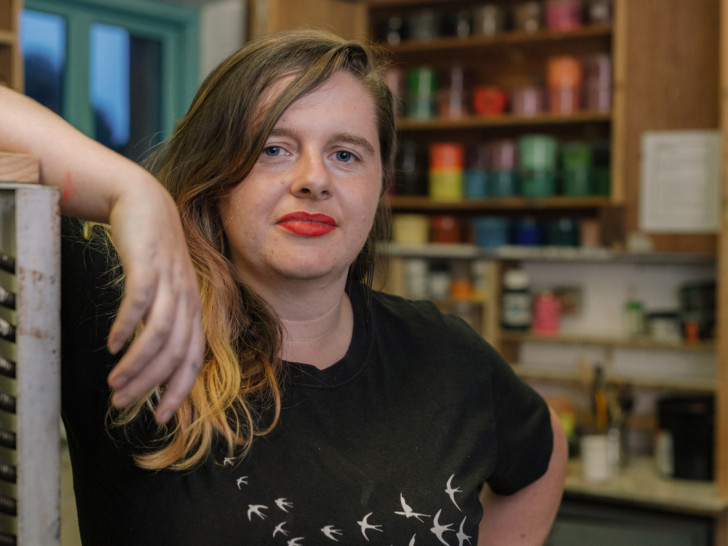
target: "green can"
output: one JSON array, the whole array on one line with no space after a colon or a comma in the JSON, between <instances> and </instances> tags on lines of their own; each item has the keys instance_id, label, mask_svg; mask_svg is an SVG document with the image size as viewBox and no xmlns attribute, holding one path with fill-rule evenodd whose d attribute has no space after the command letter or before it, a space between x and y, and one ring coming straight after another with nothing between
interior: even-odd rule
<instances>
[{"instance_id":1,"label":"green can","mask_svg":"<svg viewBox=\"0 0 728 546\"><path fill-rule=\"evenodd\" d=\"M575 142L562 145L561 151L561 155L563 179L563 191L564 195L577 197L593 195L595 193L592 175L592 152L591 148L588 144L580 142Z\"/></svg>"}]
</instances>

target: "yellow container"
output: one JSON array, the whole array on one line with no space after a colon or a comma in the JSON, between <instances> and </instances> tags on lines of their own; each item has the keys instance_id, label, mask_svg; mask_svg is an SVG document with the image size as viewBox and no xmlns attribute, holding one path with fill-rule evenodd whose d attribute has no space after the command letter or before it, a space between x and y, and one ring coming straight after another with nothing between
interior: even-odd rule
<instances>
[{"instance_id":1,"label":"yellow container","mask_svg":"<svg viewBox=\"0 0 728 546\"><path fill-rule=\"evenodd\" d=\"M429 197L434 200L447 201L458 201L462 199L464 191L463 170L429 170Z\"/></svg>"},{"instance_id":2,"label":"yellow container","mask_svg":"<svg viewBox=\"0 0 728 546\"><path fill-rule=\"evenodd\" d=\"M429 243L429 221L427 215L409 214L398 214L393 216L393 242L400 244L411 244L416 245Z\"/></svg>"}]
</instances>

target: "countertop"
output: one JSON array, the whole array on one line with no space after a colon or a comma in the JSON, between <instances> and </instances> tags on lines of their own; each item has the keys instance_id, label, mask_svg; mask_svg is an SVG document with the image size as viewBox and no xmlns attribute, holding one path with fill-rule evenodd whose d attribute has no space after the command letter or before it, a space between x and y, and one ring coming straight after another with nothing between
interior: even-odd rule
<instances>
[{"instance_id":1,"label":"countertop","mask_svg":"<svg viewBox=\"0 0 728 546\"><path fill-rule=\"evenodd\" d=\"M616 475L603 482L589 482L582 476L580 460L569 461L564 494L571 497L590 497L596 500L605 500L667 511L715 517L725 513L728 508L728 498L719 498L715 482L666 478L659 475L652 458L638 458L633 460Z\"/></svg>"}]
</instances>

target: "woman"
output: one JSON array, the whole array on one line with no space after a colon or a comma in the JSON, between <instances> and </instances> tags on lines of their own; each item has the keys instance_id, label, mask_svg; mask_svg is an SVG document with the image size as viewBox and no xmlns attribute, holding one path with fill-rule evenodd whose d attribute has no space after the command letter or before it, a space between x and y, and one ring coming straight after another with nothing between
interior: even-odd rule
<instances>
[{"instance_id":1,"label":"woman","mask_svg":"<svg viewBox=\"0 0 728 546\"><path fill-rule=\"evenodd\" d=\"M63 214L110 224L114 245L125 271L124 297L117 314L106 260L81 241L64 245L63 325L64 365L63 415L69 438L83 544L474 544L542 544L561 498L566 453L562 430L542 400L516 377L492 348L457 318L442 315L428 302L413 303L375 292L366 285L384 190L393 178L394 118L391 97L368 50L326 33L299 31L265 37L233 55L208 76L165 150L155 172L174 202L147 172L91 142L30 101L3 90L0 147L39 155L44 183L61 185ZM109 327L109 354L96 350ZM142 327L126 351L120 351L140 322Z\"/></svg>"}]
</instances>

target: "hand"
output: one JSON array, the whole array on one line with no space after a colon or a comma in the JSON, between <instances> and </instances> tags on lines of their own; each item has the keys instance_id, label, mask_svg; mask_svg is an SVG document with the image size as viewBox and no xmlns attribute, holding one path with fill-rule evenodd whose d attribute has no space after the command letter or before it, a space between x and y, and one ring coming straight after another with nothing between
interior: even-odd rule
<instances>
[{"instance_id":1,"label":"hand","mask_svg":"<svg viewBox=\"0 0 728 546\"><path fill-rule=\"evenodd\" d=\"M109 351L119 352L141 322L142 330L134 339L123 357L109 375L109 385L115 391L111 402L117 407L123 407L163 383L168 387L156 410L155 419L160 423L167 422L192 388L202 366L205 344L202 328L200 298L196 274L190 258L177 209L171 197L157 181L151 178L123 192L113 203L109 218L113 240L121 260L125 274L124 297L108 338Z\"/></svg>"}]
</instances>

